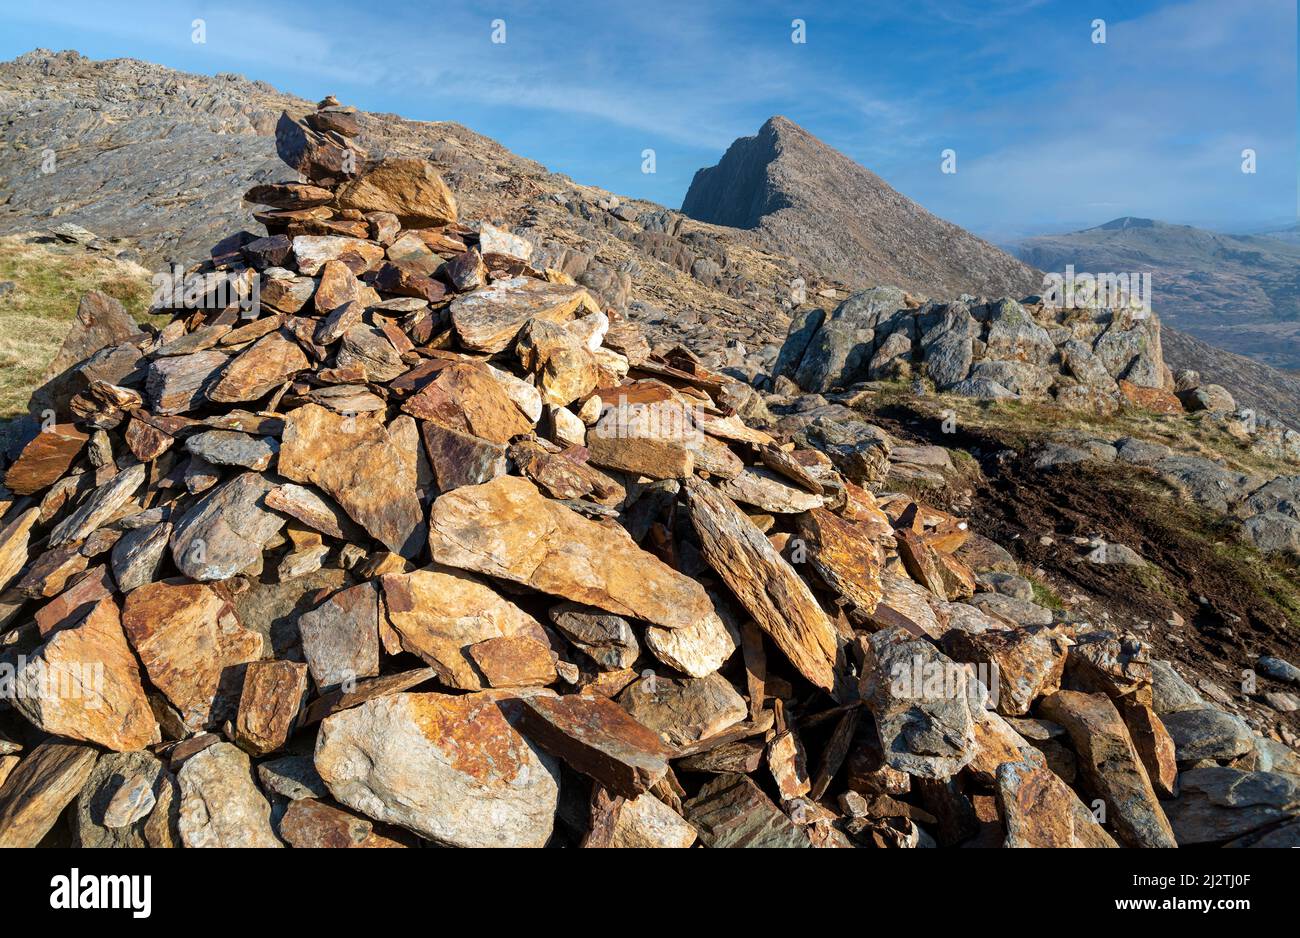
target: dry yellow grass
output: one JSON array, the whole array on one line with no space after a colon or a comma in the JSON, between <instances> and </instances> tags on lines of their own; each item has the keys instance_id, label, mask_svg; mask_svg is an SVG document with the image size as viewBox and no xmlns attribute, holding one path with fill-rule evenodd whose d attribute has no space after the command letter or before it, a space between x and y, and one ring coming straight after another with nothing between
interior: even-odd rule
<instances>
[{"instance_id":1,"label":"dry yellow grass","mask_svg":"<svg viewBox=\"0 0 1300 938\"><path fill-rule=\"evenodd\" d=\"M135 318L145 321L150 295L150 271L137 264L90 251L79 245L47 243L29 235L0 236L0 283L11 281L15 287L0 297L0 436L8 420L25 412L26 402L60 347L82 294L97 289L118 299Z\"/></svg>"}]
</instances>

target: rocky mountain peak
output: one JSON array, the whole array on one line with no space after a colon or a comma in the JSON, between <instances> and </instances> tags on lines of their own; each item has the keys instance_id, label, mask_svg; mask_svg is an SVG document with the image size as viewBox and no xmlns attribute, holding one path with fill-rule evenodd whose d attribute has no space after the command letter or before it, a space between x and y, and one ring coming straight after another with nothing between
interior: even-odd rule
<instances>
[{"instance_id":1,"label":"rocky mountain peak","mask_svg":"<svg viewBox=\"0 0 1300 938\"><path fill-rule=\"evenodd\" d=\"M853 285L895 284L911 291L952 298L967 292L994 295L1023 295L1038 289L1042 279L1036 271L974 235L935 216L891 187L883 179L787 118L778 115L767 120L754 136L739 138L728 149L717 165L698 170L682 204L683 214L713 224L756 230L762 244L772 250L804 259L814 267Z\"/></svg>"}]
</instances>

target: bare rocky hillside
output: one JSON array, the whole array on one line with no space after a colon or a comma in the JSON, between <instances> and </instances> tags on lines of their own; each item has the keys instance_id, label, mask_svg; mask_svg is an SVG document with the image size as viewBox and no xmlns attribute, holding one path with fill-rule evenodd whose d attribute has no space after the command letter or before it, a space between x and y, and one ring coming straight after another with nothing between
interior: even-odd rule
<instances>
[{"instance_id":1,"label":"bare rocky hillside","mask_svg":"<svg viewBox=\"0 0 1300 938\"><path fill-rule=\"evenodd\" d=\"M798 304L832 310L852 287L893 283L927 297L953 299L963 293L1020 297L1042 286L1037 271L913 204L874 175L781 117L769 121L756 137L738 140L717 167L701 171L681 213L577 183L453 122L423 122L361 111L357 143L366 150L431 158L470 214L515 231L537 246L541 257L644 326L654 344L687 343L711 365L754 376L770 371ZM310 103L238 75L198 76L131 59L93 61L78 54L38 49L0 67L0 233L43 231L62 223L80 224L109 242L103 249L156 271L171 261L194 263L224 234L248 224L248 208L239 197L249 186L280 179L273 132L281 110L305 110ZM1166 359L1173 370L1189 368L1293 424L1300 420L1300 396L1282 374L1262 366L1244 370L1221 364L1166 327Z\"/></svg>"},{"instance_id":2,"label":"bare rocky hillside","mask_svg":"<svg viewBox=\"0 0 1300 938\"><path fill-rule=\"evenodd\" d=\"M156 269L173 259L186 264L202 260L219 237L250 223L240 195L251 186L280 179L284 172L275 155L275 124L282 110L303 111L311 104L237 75L200 76L134 60L92 61L76 53L36 50L0 67L0 232L25 232L71 221L103 237L129 239L131 255ZM625 199L556 174L455 123L410 121L391 114L359 113L356 144L365 152L430 158L455 191L467 215L510 228L536 245L545 264L566 271L612 306L645 323L655 342L687 341L706 355L739 340L750 352L784 337L792 281L802 277L814 302L818 290L831 286L813 267L755 246L747 234L700 223L652 203ZM41 171L49 151L53 151L53 172Z\"/></svg>"},{"instance_id":3,"label":"bare rocky hillside","mask_svg":"<svg viewBox=\"0 0 1300 938\"><path fill-rule=\"evenodd\" d=\"M890 187L877 175L821 141L785 117L771 117L754 136L737 139L716 166L699 170L684 200L682 213L702 221L755 231L760 241L781 253L804 258L815 266L854 284L891 284L928 296L954 298L963 293L1019 297L1039 290L1042 274L978 237L937 217Z\"/></svg>"}]
</instances>

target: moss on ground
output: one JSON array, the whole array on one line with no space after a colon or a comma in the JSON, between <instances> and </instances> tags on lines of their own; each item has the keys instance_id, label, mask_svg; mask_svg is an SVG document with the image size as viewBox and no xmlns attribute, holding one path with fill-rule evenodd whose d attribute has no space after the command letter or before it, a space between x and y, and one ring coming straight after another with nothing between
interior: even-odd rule
<instances>
[{"instance_id":1,"label":"moss on ground","mask_svg":"<svg viewBox=\"0 0 1300 938\"><path fill-rule=\"evenodd\" d=\"M1033 589L1033 601L1039 605L1054 611L1062 611L1065 607L1062 599L1057 592L1044 582L1030 574L1024 574Z\"/></svg>"}]
</instances>

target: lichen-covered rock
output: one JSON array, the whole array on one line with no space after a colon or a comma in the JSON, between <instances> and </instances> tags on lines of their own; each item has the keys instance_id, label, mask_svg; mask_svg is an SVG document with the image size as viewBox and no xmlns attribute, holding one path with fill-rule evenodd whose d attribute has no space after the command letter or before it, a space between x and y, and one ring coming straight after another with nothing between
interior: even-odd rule
<instances>
[{"instance_id":1,"label":"lichen-covered rock","mask_svg":"<svg viewBox=\"0 0 1300 938\"><path fill-rule=\"evenodd\" d=\"M437 498L429 518L429 542L435 562L516 582L553 595L647 621L668 629L692 625L711 612L713 604L701 586L641 549L619 528L610 528L588 520L560 504L546 498L525 478L506 476L478 486L465 486Z\"/></svg>"},{"instance_id":2,"label":"lichen-covered rock","mask_svg":"<svg viewBox=\"0 0 1300 938\"><path fill-rule=\"evenodd\" d=\"M188 759L177 774L181 797L178 824L182 845L191 848L276 848L284 846L273 832L270 821L271 807L254 782L248 756L229 742L217 742Z\"/></svg>"},{"instance_id":3,"label":"lichen-covered rock","mask_svg":"<svg viewBox=\"0 0 1300 938\"><path fill-rule=\"evenodd\" d=\"M402 826L438 843L464 847L542 847L551 836L558 795L558 771L549 758L536 752L513 727L502 709L510 698L495 691L456 697L429 693L404 693L376 699L328 717L321 725L315 755L316 768L337 801L373 819Z\"/></svg>"}]
</instances>

